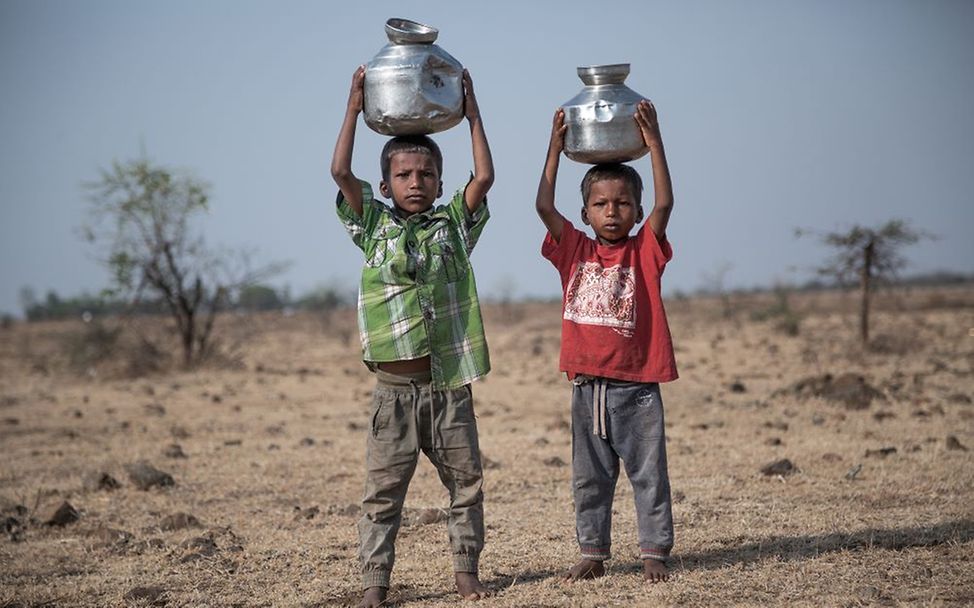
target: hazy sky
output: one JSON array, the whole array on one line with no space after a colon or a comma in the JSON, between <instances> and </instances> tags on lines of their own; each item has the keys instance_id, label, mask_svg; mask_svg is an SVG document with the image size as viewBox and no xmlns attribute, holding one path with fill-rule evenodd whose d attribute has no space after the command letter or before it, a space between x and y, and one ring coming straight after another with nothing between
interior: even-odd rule
<instances>
[{"instance_id":1,"label":"hazy sky","mask_svg":"<svg viewBox=\"0 0 974 608\"><path fill-rule=\"evenodd\" d=\"M440 28L439 44L463 63L473 76L495 161L496 181L489 195L492 216L473 258L482 294L557 295L558 275L538 253L544 230L532 207L554 109L581 90L576 65L631 62L628 85L657 104L677 200L669 228L675 256L664 277L664 291L694 290L725 267L730 287L802 281L828 251L812 239L794 240L793 228L835 229L902 218L939 237L906 250L913 271L974 269L974 2L929 0L702 2L512 2L398 1L339 2L0 0L0 311L19 312L18 293L22 286L69 295L100 290L109 280L77 233L87 208L82 183L97 178L99 169L145 153L160 165L187 170L212 184L212 206L203 228L210 245L256 247L259 259L292 262L291 270L272 282L299 294L321 283L354 287L362 261L333 214L335 187L327 171L354 68L370 59L386 42L383 26L388 17L408 17ZM444 187L448 193L465 181L472 164L466 123L436 137L445 153ZM378 151L385 139L360 123L353 168L361 178L378 181ZM586 166L563 159L556 199L566 216L577 219L580 200L577 187ZM650 167L647 157L634 164L648 179Z\"/></svg>"}]
</instances>

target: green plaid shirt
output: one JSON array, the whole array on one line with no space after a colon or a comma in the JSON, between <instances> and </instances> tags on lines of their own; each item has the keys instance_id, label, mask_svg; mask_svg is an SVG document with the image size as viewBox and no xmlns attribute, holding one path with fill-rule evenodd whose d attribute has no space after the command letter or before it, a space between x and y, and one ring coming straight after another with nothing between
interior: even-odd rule
<instances>
[{"instance_id":1,"label":"green plaid shirt","mask_svg":"<svg viewBox=\"0 0 974 608\"><path fill-rule=\"evenodd\" d=\"M463 188L459 189L448 205L438 205L423 213L401 218L396 209L374 200L370 184L362 181L363 214L358 216L339 192L337 208L338 215L353 241L366 254L358 298L358 320L364 360L368 364L413 359L430 355L433 387L439 389L458 388L486 375L490 368L488 352L473 272L469 257L489 217L486 201L471 215L466 207Z\"/></svg>"}]
</instances>

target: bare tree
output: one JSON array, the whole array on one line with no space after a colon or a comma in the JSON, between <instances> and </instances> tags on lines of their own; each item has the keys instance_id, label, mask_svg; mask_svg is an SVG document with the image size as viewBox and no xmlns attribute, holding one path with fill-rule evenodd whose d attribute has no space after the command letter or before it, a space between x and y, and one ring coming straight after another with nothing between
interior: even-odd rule
<instances>
[{"instance_id":1,"label":"bare tree","mask_svg":"<svg viewBox=\"0 0 974 608\"><path fill-rule=\"evenodd\" d=\"M85 239L99 248L102 261L112 273L112 294L129 298L136 305L148 294L162 301L176 325L180 341L184 365L188 367L198 363L209 351L217 313L227 306L233 291L279 271L283 266L277 263L255 270L250 267L249 256L243 253L217 252L207 248L201 234L194 226L193 220L207 210L209 186L196 178L152 165L146 158L113 164L110 170L103 170L99 179L85 185L90 194L90 222L81 228Z\"/></svg>"},{"instance_id":2,"label":"bare tree","mask_svg":"<svg viewBox=\"0 0 974 608\"><path fill-rule=\"evenodd\" d=\"M844 232L817 233L796 229L798 236L813 234L835 250L834 256L818 269L819 274L836 278L840 284L858 284L860 291L860 338L864 344L868 342L871 295L875 282L893 280L900 269L907 264L900 251L903 246L913 244L924 238L931 238L928 234L912 229L904 220L891 220L876 229L856 225Z\"/></svg>"}]
</instances>

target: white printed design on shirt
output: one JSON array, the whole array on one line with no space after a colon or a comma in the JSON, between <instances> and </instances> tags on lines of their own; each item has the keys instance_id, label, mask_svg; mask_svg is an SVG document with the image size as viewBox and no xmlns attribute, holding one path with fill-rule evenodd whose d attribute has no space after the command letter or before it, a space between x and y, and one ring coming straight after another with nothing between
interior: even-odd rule
<instances>
[{"instance_id":1,"label":"white printed design on shirt","mask_svg":"<svg viewBox=\"0 0 974 608\"><path fill-rule=\"evenodd\" d=\"M620 265L604 268L596 262L583 262L578 265L567 287L564 315L565 319L581 324L595 325L611 327L625 336L631 336L635 328L636 318L634 297L635 287L635 274L633 268L625 268Z\"/></svg>"}]
</instances>

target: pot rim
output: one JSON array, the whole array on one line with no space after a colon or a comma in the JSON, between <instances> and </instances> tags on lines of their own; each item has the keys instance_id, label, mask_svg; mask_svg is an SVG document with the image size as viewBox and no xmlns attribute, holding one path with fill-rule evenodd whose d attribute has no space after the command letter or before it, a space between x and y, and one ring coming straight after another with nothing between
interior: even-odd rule
<instances>
[{"instance_id":1,"label":"pot rim","mask_svg":"<svg viewBox=\"0 0 974 608\"><path fill-rule=\"evenodd\" d=\"M580 66L576 68L578 77L587 85L622 84L630 73L630 63L618 63L616 64L607 64L584 66Z\"/></svg>"},{"instance_id":2,"label":"pot rim","mask_svg":"<svg viewBox=\"0 0 974 608\"><path fill-rule=\"evenodd\" d=\"M390 42L398 44L430 44L434 42L438 35L438 29L422 23L403 18L391 18L386 21L385 30Z\"/></svg>"}]
</instances>

